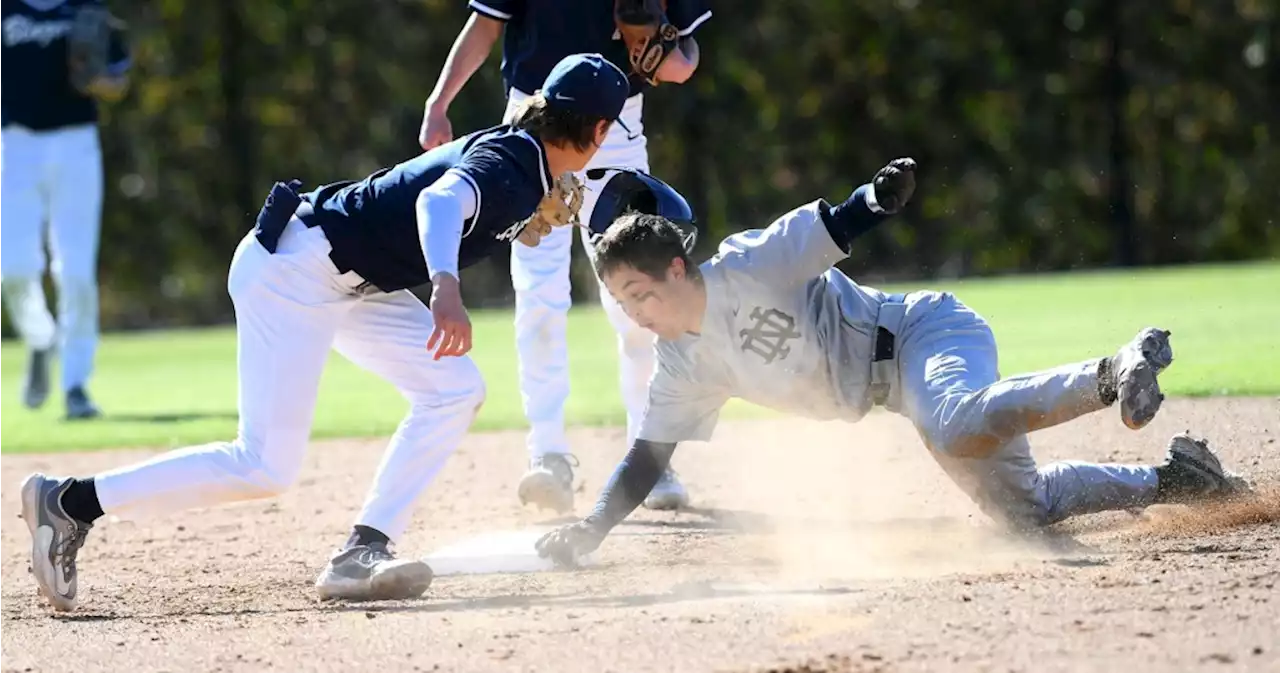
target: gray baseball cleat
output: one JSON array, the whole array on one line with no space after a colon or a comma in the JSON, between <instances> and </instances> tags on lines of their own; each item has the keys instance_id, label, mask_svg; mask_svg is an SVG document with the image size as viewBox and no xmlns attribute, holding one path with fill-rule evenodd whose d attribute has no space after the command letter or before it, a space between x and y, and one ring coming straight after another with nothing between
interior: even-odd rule
<instances>
[{"instance_id":1,"label":"gray baseball cleat","mask_svg":"<svg viewBox=\"0 0 1280 673\"><path fill-rule=\"evenodd\" d=\"M1121 418L1126 426L1135 430L1142 428L1154 418L1164 399L1158 383L1158 375L1172 363L1173 355L1169 341L1170 331L1147 327L1121 348L1110 360L1110 370L1115 393L1119 402Z\"/></svg>"},{"instance_id":2,"label":"gray baseball cleat","mask_svg":"<svg viewBox=\"0 0 1280 673\"><path fill-rule=\"evenodd\" d=\"M1186 433L1179 433L1170 440L1166 461L1155 468L1158 480L1156 502L1162 504L1185 504L1222 499L1249 494L1252 489L1244 479L1225 470L1216 454L1210 449L1206 440L1194 438Z\"/></svg>"},{"instance_id":3,"label":"gray baseball cleat","mask_svg":"<svg viewBox=\"0 0 1280 673\"><path fill-rule=\"evenodd\" d=\"M65 419L70 420L81 420L97 418L101 415L101 411L90 399L83 386L76 386L67 391L65 400L66 408Z\"/></svg>"},{"instance_id":4,"label":"gray baseball cleat","mask_svg":"<svg viewBox=\"0 0 1280 673\"><path fill-rule=\"evenodd\" d=\"M89 523L80 522L67 515L61 504L61 498L74 479L55 480L38 472L27 477L21 486L22 514L32 536L31 569L41 593L57 611L72 611L77 605L77 578L76 557L92 527Z\"/></svg>"},{"instance_id":5,"label":"gray baseball cleat","mask_svg":"<svg viewBox=\"0 0 1280 673\"><path fill-rule=\"evenodd\" d=\"M22 393L24 405L32 410L42 407L50 392L49 379L49 367L50 349L33 349L29 352L28 365Z\"/></svg>"},{"instance_id":6,"label":"gray baseball cleat","mask_svg":"<svg viewBox=\"0 0 1280 673\"><path fill-rule=\"evenodd\" d=\"M321 600L341 599L354 600L398 600L418 598L429 588L434 576L431 567L421 560L396 559L384 543L376 542L365 545L356 545L340 551L332 557L316 581L315 586Z\"/></svg>"},{"instance_id":7,"label":"gray baseball cleat","mask_svg":"<svg viewBox=\"0 0 1280 673\"><path fill-rule=\"evenodd\" d=\"M675 510L687 506L688 502L688 495L686 489L679 480L674 470L669 467L660 477L657 483L642 503L649 510Z\"/></svg>"},{"instance_id":8,"label":"gray baseball cleat","mask_svg":"<svg viewBox=\"0 0 1280 673\"><path fill-rule=\"evenodd\" d=\"M573 467L577 465L576 457L570 454L550 453L531 459L529 468L520 480L518 487L518 497L523 505L534 504L543 509L550 509L558 513L572 512L574 501L573 482L574 476Z\"/></svg>"}]
</instances>

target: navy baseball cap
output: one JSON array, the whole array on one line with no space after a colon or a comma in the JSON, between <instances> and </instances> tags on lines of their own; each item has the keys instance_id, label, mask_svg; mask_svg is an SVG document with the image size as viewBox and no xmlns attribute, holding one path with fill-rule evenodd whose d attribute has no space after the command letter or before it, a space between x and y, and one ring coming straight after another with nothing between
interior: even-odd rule
<instances>
[{"instance_id":1,"label":"navy baseball cap","mask_svg":"<svg viewBox=\"0 0 1280 673\"><path fill-rule=\"evenodd\" d=\"M542 88L542 92L549 106L565 109L587 116L596 116L612 121L617 121L630 94L630 86L627 78L620 68L597 53L589 54L573 54L562 59L549 73Z\"/></svg>"}]
</instances>

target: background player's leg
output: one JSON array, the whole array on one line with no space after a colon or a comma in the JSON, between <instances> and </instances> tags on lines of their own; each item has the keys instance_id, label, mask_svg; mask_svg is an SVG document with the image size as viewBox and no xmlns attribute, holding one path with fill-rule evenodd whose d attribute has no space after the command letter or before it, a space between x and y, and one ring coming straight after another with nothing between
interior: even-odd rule
<instances>
[{"instance_id":1,"label":"background player's leg","mask_svg":"<svg viewBox=\"0 0 1280 673\"><path fill-rule=\"evenodd\" d=\"M409 403L409 409L389 443L346 547L333 557L315 584L322 597L397 599L418 597L429 587L432 570L420 560L396 560L385 545L400 538L408 527L415 504L463 439L484 399L485 387L479 371L470 357L434 359L426 347L434 324L430 311L409 291L370 296L356 305L344 320L335 340L335 348L352 362L394 384Z\"/></svg>"},{"instance_id":2,"label":"background player's leg","mask_svg":"<svg viewBox=\"0 0 1280 673\"><path fill-rule=\"evenodd\" d=\"M97 267L103 187L102 162L97 127L85 126L64 131L54 136L52 171L49 188L52 270L58 291L62 390L66 395L66 414L68 418L90 418L100 414L88 396L86 386L92 372L98 343L98 300Z\"/></svg>"},{"instance_id":3,"label":"background player's leg","mask_svg":"<svg viewBox=\"0 0 1280 673\"><path fill-rule=\"evenodd\" d=\"M516 297L515 324L518 361L518 375L523 407L531 428L527 437L528 468L519 482L517 494L521 502L562 512L573 509L573 461L565 434L564 410L570 390L566 336L567 312L571 305L571 285L569 276L573 233L566 228L555 228L534 249L515 242L512 246L511 273ZM513 89L503 119L509 124L519 106L529 96Z\"/></svg>"},{"instance_id":4,"label":"background player's leg","mask_svg":"<svg viewBox=\"0 0 1280 673\"><path fill-rule=\"evenodd\" d=\"M1017 524L1040 525L1083 513L1148 505L1156 494L1156 474L1154 466L1105 465L1071 461L1037 468L1024 434L1106 406L1099 397L1096 360L1000 381L995 340L986 322L949 296L907 332L899 351L904 409L941 465L987 512ZM990 454L980 458L965 457L979 449Z\"/></svg>"},{"instance_id":5,"label":"background player's leg","mask_svg":"<svg viewBox=\"0 0 1280 673\"><path fill-rule=\"evenodd\" d=\"M14 327L31 352L23 393L24 404L32 408L42 406L49 392L48 366L56 336L56 327L47 305L42 279L45 268L44 233L47 208L43 187L46 162L42 138L22 128L10 127L3 130L0 172L0 264L4 304Z\"/></svg>"},{"instance_id":6,"label":"background player's leg","mask_svg":"<svg viewBox=\"0 0 1280 673\"><path fill-rule=\"evenodd\" d=\"M526 443L529 456L529 465L518 486L518 497L524 503L563 512L571 509L573 504L573 472L565 430L565 405L570 391L566 328L571 299L569 273L573 234L571 227L556 228L533 249L517 242L512 244L511 273L516 296L515 327L519 363L518 374L523 406L530 428Z\"/></svg>"}]
</instances>

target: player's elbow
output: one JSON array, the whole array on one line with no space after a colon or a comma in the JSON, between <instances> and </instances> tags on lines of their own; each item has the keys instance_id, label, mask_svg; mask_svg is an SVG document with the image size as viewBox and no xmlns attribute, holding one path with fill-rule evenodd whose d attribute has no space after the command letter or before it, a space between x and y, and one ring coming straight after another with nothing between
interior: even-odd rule
<instances>
[{"instance_id":1,"label":"player's elbow","mask_svg":"<svg viewBox=\"0 0 1280 673\"><path fill-rule=\"evenodd\" d=\"M698 49L696 41L691 37L685 37L681 42L678 48L674 50L662 64L656 74L659 81L676 84L683 84L691 78L698 66Z\"/></svg>"}]
</instances>

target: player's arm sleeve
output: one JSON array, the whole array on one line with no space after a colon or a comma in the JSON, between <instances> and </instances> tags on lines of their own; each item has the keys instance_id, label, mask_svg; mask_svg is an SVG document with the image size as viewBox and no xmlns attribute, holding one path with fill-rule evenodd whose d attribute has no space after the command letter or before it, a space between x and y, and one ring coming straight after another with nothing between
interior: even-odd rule
<instances>
[{"instance_id":1,"label":"player's arm sleeve","mask_svg":"<svg viewBox=\"0 0 1280 673\"><path fill-rule=\"evenodd\" d=\"M524 0L468 0L468 7L476 13L498 21L507 22L519 15L524 8Z\"/></svg>"},{"instance_id":2,"label":"player's arm sleeve","mask_svg":"<svg viewBox=\"0 0 1280 673\"><path fill-rule=\"evenodd\" d=\"M763 229L748 230L730 236L723 241L715 264L728 271L775 283L803 283L825 272L836 263L847 257L853 240L890 216L876 205L873 188L868 184L860 187L844 202L833 208L824 200L816 200L788 212Z\"/></svg>"},{"instance_id":3,"label":"player's arm sleeve","mask_svg":"<svg viewBox=\"0 0 1280 673\"><path fill-rule=\"evenodd\" d=\"M416 216L420 240L429 277L433 277L439 273L447 273L457 278L459 274L458 263L460 245L466 223L474 220L478 212L479 193L471 179L463 173L450 170L431 185L421 191L416 202Z\"/></svg>"},{"instance_id":4,"label":"player's arm sleeve","mask_svg":"<svg viewBox=\"0 0 1280 673\"><path fill-rule=\"evenodd\" d=\"M850 197L840 204L833 207L824 202L819 202L819 212L828 233L837 246L847 254L851 253L853 240L866 233L891 216L880 207L876 199L874 186L869 183L858 187Z\"/></svg>"},{"instance_id":5,"label":"player's arm sleeve","mask_svg":"<svg viewBox=\"0 0 1280 673\"><path fill-rule=\"evenodd\" d=\"M668 3L667 12L667 18L679 31L680 37L691 36L698 28L712 17L712 11L708 0L672 0Z\"/></svg>"},{"instance_id":6,"label":"player's arm sleeve","mask_svg":"<svg viewBox=\"0 0 1280 673\"><path fill-rule=\"evenodd\" d=\"M592 512L586 517L586 521L603 534L608 532L627 517L644 501L668 466L676 447L675 443L652 442L638 438L618 466L602 491Z\"/></svg>"}]
</instances>

